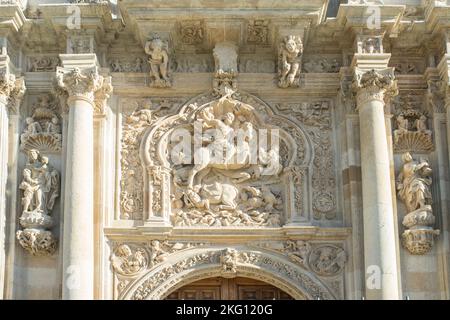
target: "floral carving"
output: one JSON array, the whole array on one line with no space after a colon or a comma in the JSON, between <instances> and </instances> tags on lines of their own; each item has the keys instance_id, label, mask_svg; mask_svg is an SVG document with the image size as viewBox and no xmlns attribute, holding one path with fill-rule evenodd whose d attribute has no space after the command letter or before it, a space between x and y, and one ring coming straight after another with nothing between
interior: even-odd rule
<instances>
[{"instance_id":1,"label":"floral carving","mask_svg":"<svg viewBox=\"0 0 450 320\"><path fill-rule=\"evenodd\" d=\"M249 23L247 27L247 43L252 44L264 45L268 43L269 31L269 21L265 20L251 20L253 21L249 21Z\"/></svg>"},{"instance_id":2,"label":"floral carving","mask_svg":"<svg viewBox=\"0 0 450 320\"><path fill-rule=\"evenodd\" d=\"M152 101L143 99L145 100L128 100L124 103L136 106L131 111L125 110L123 116L121 150L121 191L120 195L121 219L130 219L135 220L142 219L143 207L143 170L140 158L139 151L142 136L145 131L162 116L166 114L173 108L178 106L177 101L161 100L156 100Z\"/></svg>"},{"instance_id":3,"label":"floral carving","mask_svg":"<svg viewBox=\"0 0 450 320\"><path fill-rule=\"evenodd\" d=\"M365 71L358 68L355 71L355 77L352 86L356 93L357 105L360 106L371 100L379 100L384 102L385 97L390 97L398 95L397 81L395 79L394 73L392 68L388 68L383 70L377 71L375 70Z\"/></svg>"},{"instance_id":4,"label":"floral carving","mask_svg":"<svg viewBox=\"0 0 450 320\"><path fill-rule=\"evenodd\" d=\"M307 132L313 143L314 153L312 179L312 186L314 191L313 204L313 213L315 219L321 219L323 215L327 219L334 219L336 215L336 197L335 193L336 183L334 154L332 144L332 137L333 133L332 126L332 116L330 103L327 101L318 101L320 102L293 104L281 104L277 105L278 109L284 112L289 112L300 123L305 126ZM302 200L301 193L301 186L296 188L295 197L300 209ZM300 172L298 168L296 171Z\"/></svg>"},{"instance_id":5,"label":"floral carving","mask_svg":"<svg viewBox=\"0 0 450 320\"><path fill-rule=\"evenodd\" d=\"M79 68L74 68L69 70L59 67L58 66L57 71L56 79L58 88L66 91L69 96L82 96L93 101L94 99L94 93L102 87L104 82L104 78L98 74L97 69L98 68L94 68L82 70Z\"/></svg>"},{"instance_id":6,"label":"floral carving","mask_svg":"<svg viewBox=\"0 0 450 320\"><path fill-rule=\"evenodd\" d=\"M245 273L249 270L253 270L254 274L258 270L263 270L280 276L287 279L293 284L301 284L302 290L313 299L334 299L333 295L322 285L313 280L310 276L285 262L268 255L257 252L243 251L232 248L227 248L219 250L205 250L198 253L194 253L187 257L163 268L147 276L145 280L126 295L133 300L155 299L162 298L172 286L182 281L184 275L203 266L207 266L224 276L234 276L236 272ZM218 273L212 272L212 275Z\"/></svg>"},{"instance_id":7,"label":"floral carving","mask_svg":"<svg viewBox=\"0 0 450 320\"><path fill-rule=\"evenodd\" d=\"M0 96L5 96L8 103L9 111L13 113L16 112L22 98L25 92L25 85L23 77L18 78L13 74L9 72L9 68L0 66Z\"/></svg>"}]
</instances>

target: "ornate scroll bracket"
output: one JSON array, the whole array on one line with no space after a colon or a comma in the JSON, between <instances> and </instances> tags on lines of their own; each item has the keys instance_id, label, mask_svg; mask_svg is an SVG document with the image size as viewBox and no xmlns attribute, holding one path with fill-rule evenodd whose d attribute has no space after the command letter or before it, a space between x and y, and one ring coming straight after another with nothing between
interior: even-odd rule
<instances>
[{"instance_id":1,"label":"ornate scroll bracket","mask_svg":"<svg viewBox=\"0 0 450 320\"><path fill-rule=\"evenodd\" d=\"M51 212L54 206L56 198L59 196L60 182L58 171L48 164L48 158L40 154L39 151L33 149L28 152L28 162L23 171L23 179L19 187L23 191L22 204L23 210L20 219L20 225L25 229L17 231L16 236L21 246L32 255L41 256L52 255L56 248L56 241L53 236L52 232L48 230L53 226L53 220L51 216Z\"/></svg>"},{"instance_id":2,"label":"ornate scroll bracket","mask_svg":"<svg viewBox=\"0 0 450 320\"><path fill-rule=\"evenodd\" d=\"M355 94L356 92L357 106L361 106L370 101L377 100L384 102L385 98L394 96L398 94L397 81L395 80L394 69L392 68L388 68L381 70L375 70L373 69L368 71L356 67L354 73L354 78L352 87Z\"/></svg>"},{"instance_id":3,"label":"ornate scroll bracket","mask_svg":"<svg viewBox=\"0 0 450 320\"><path fill-rule=\"evenodd\" d=\"M434 242L434 236L438 235L441 231L432 229L436 219L433 214L431 205L432 201L431 190L432 181L431 177L432 171L426 159L419 162L415 161L408 152L402 155L403 166L397 180L398 197L404 202L407 211L407 215L403 218L403 225L407 228L402 235L402 242L404 247L411 253L417 255L421 255L425 254L431 250Z\"/></svg>"}]
</instances>

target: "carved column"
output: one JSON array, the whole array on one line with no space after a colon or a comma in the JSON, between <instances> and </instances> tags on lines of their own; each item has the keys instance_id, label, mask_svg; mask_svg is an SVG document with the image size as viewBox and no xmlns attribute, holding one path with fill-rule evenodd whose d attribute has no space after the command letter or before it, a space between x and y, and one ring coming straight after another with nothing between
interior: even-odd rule
<instances>
[{"instance_id":1,"label":"carved column","mask_svg":"<svg viewBox=\"0 0 450 320\"><path fill-rule=\"evenodd\" d=\"M394 221L390 167L384 110L385 104L384 99L387 94L392 94L397 90L392 67L381 71L365 71L359 68L355 68L354 88L356 92L357 107L359 111L363 200L364 240L365 270L381 270L381 288L366 286L366 299L399 299L400 291L398 280L398 265L396 253L396 234ZM378 276L376 271L373 276Z\"/></svg>"},{"instance_id":2,"label":"carved column","mask_svg":"<svg viewBox=\"0 0 450 320\"><path fill-rule=\"evenodd\" d=\"M87 62L91 62L90 67L87 63L83 64L83 68L79 68L72 64L73 55L60 55L64 67L59 67L57 71L57 83L59 88L67 94L68 118L65 183L64 218L63 243L63 286L62 295L63 299L93 299L94 285L94 260L93 247L94 243L93 188L94 183L93 178L93 114L95 106L95 94L100 90L104 90L104 85L108 83L98 72L95 55L94 54L83 55Z\"/></svg>"},{"instance_id":3,"label":"carved column","mask_svg":"<svg viewBox=\"0 0 450 320\"><path fill-rule=\"evenodd\" d=\"M23 95L25 88L23 78L16 79L15 75L9 72L9 66L8 68L9 59L5 54L0 57L0 298L3 297L4 279L5 251L5 233L6 217L5 213L6 209L6 188L8 176L9 140L8 134L9 128L9 112L14 111L9 109L18 107L20 100Z\"/></svg>"},{"instance_id":4,"label":"carved column","mask_svg":"<svg viewBox=\"0 0 450 320\"><path fill-rule=\"evenodd\" d=\"M448 149L449 153L449 160L450 158L450 52L448 51L444 55L441 61L438 66L441 79L443 80L441 84L443 85L439 88L435 88L440 90L440 94L445 97L445 104L447 123L447 140L449 145ZM450 50L450 31L448 31L446 39L447 39L446 44L447 50Z\"/></svg>"}]
</instances>

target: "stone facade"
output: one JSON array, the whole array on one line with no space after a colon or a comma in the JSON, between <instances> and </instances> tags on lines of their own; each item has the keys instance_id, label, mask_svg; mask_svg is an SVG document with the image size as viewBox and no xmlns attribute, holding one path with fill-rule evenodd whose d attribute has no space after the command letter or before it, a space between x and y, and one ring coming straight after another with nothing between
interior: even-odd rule
<instances>
[{"instance_id":1,"label":"stone facade","mask_svg":"<svg viewBox=\"0 0 450 320\"><path fill-rule=\"evenodd\" d=\"M102 1L44 1L0 0L0 297L7 299L162 299L183 286L202 279L245 277L267 282L297 299L449 299L449 241L450 37L450 1L413 0L407 1L278 1L276 8L273 1L171 1L143 0Z\"/></svg>"}]
</instances>

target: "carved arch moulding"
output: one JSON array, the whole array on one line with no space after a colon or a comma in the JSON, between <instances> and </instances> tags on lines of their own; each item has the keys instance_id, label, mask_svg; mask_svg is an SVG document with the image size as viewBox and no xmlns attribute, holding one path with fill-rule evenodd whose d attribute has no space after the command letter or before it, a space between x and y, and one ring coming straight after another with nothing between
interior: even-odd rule
<instances>
[{"instance_id":1,"label":"carved arch moulding","mask_svg":"<svg viewBox=\"0 0 450 320\"><path fill-rule=\"evenodd\" d=\"M172 250L168 253L162 255L154 254L160 251L151 250L152 257L145 256L142 260L143 267L135 273L126 276L119 274L121 282L116 285L118 291L116 295L118 299L131 300L144 300L163 299L172 292L189 283L199 280L218 276L231 278L238 277L246 277L268 282L289 294L297 300L314 299L334 300L339 297L313 272L305 269L280 254L260 248L257 249L245 246L230 247L186 244L176 244L172 246L180 246L179 250ZM122 261L128 262L131 255L135 262L136 252L142 248L134 251L129 248L127 258ZM123 254L124 249L122 244L114 251ZM340 282L337 278L342 279L341 271L334 280ZM118 270L113 261L113 270ZM146 255L143 250L139 255ZM156 261L155 265L147 265ZM116 259L114 254L112 259Z\"/></svg>"},{"instance_id":2,"label":"carved arch moulding","mask_svg":"<svg viewBox=\"0 0 450 320\"><path fill-rule=\"evenodd\" d=\"M244 92L230 92L219 98L211 92L196 97L184 104L178 99L167 100L159 99L125 99L121 104L127 104L128 113L123 112L121 164L121 219L143 220L144 225L166 227L279 227L286 224L309 222L315 207L312 194L314 175L317 168L314 158L317 149L310 130L301 123L300 118L288 118L279 108L270 106L257 97ZM335 194L330 194L327 206L327 210L335 210ZM231 133L232 140L223 138Z\"/></svg>"}]
</instances>

